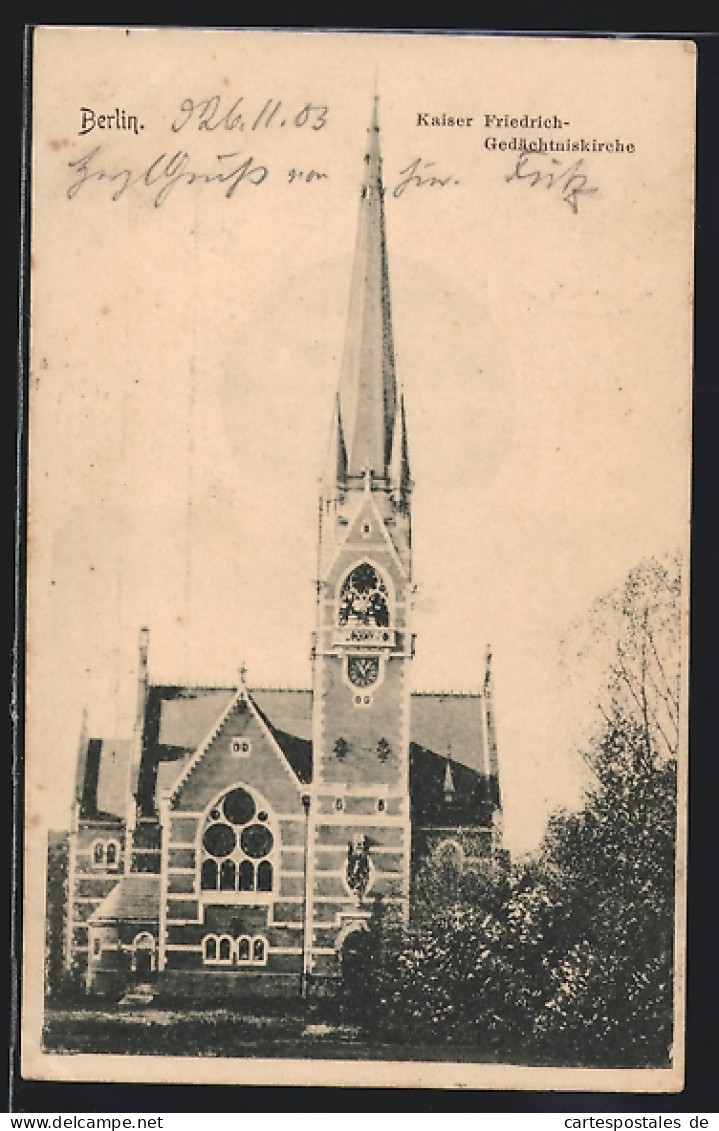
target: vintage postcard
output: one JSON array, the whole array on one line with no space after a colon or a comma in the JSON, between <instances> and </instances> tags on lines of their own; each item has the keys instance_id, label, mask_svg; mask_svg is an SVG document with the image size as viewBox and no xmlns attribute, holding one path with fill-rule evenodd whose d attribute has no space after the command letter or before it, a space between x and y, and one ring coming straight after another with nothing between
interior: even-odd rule
<instances>
[{"instance_id":1,"label":"vintage postcard","mask_svg":"<svg viewBox=\"0 0 719 1131\"><path fill-rule=\"evenodd\" d=\"M683 1084L687 677L695 48L689 41L417 34L41 27L32 33L26 758L22 1071L26 1079L677 1091Z\"/></svg>"}]
</instances>

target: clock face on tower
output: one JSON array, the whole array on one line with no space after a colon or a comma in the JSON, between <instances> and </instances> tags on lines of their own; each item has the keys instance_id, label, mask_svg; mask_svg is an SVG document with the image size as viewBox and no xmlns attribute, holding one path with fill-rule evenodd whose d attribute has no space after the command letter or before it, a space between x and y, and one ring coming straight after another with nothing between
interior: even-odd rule
<instances>
[{"instance_id":1,"label":"clock face on tower","mask_svg":"<svg viewBox=\"0 0 719 1131\"><path fill-rule=\"evenodd\" d=\"M364 688L372 685L377 681L379 673L379 656L349 656L347 660L347 672L348 678L353 685Z\"/></svg>"}]
</instances>

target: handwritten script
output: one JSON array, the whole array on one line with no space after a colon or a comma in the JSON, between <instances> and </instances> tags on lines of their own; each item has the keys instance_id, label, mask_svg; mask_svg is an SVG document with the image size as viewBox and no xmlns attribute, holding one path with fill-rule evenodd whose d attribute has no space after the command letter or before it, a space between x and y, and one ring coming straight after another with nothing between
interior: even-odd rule
<instances>
[{"instance_id":1,"label":"handwritten script","mask_svg":"<svg viewBox=\"0 0 719 1131\"><path fill-rule=\"evenodd\" d=\"M579 171L584 164L583 157L566 167L559 158L553 157L549 158L546 154L525 151L520 154L513 172L504 177L507 182L522 181L532 187L540 185L549 190L555 190L574 213L578 214L580 197L598 193L598 187L589 184L589 176ZM555 168L547 170L546 166L548 161Z\"/></svg>"},{"instance_id":2,"label":"handwritten script","mask_svg":"<svg viewBox=\"0 0 719 1131\"><path fill-rule=\"evenodd\" d=\"M400 198L406 190L412 187L420 188L427 187L437 187L441 188L451 184L458 185L459 181L455 179L453 174L440 176L434 169L435 161L425 161L420 157L413 161L399 173L402 178L393 190L394 198Z\"/></svg>"},{"instance_id":3,"label":"handwritten script","mask_svg":"<svg viewBox=\"0 0 719 1131\"><path fill-rule=\"evenodd\" d=\"M208 171L196 168L189 153L183 149L172 153L163 152L138 171L125 163L113 166L105 162L101 146L97 145L81 157L68 163L74 177L67 191L67 197L72 200L89 183L107 182L111 189L110 200L116 202L133 186L150 190L155 208L161 207L178 185L201 185L216 184L222 187L224 196L229 200L243 182L256 187L266 181L269 175L269 167L238 151L218 154L214 158L216 166ZM309 183L327 178L329 174L313 169L300 170L293 168L286 171L288 183Z\"/></svg>"}]
</instances>

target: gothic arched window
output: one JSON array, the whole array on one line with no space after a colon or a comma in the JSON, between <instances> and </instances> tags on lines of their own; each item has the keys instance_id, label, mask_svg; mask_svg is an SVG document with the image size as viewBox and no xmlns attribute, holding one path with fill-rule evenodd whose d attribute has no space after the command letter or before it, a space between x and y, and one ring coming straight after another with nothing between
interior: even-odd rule
<instances>
[{"instance_id":1,"label":"gothic arched window","mask_svg":"<svg viewBox=\"0 0 719 1131\"><path fill-rule=\"evenodd\" d=\"M203 890L216 890L218 887L218 867L217 862L213 859L205 859L202 864L201 873L201 886Z\"/></svg>"},{"instance_id":2,"label":"gothic arched window","mask_svg":"<svg viewBox=\"0 0 719 1131\"><path fill-rule=\"evenodd\" d=\"M239 891L253 891L255 887L255 868L251 861L245 860L240 864L239 877Z\"/></svg>"},{"instance_id":3,"label":"gothic arched window","mask_svg":"<svg viewBox=\"0 0 719 1131\"><path fill-rule=\"evenodd\" d=\"M363 562L355 567L346 577L341 587L339 601L338 620L339 626L387 627L390 623L388 590L378 571L368 562Z\"/></svg>"},{"instance_id":4,"label":"gothic arched window","mask_svg":"<svg viewBox=\"0 0 719 1131\"><path fill-rule=\"evenodd\" d=\"M236 867L234 861L226 859L222 861L220 868L220 890L224 891L235 890L236 884Z\"/></svg>"},{"instance_id":5,"label":"gothic arched window","mask_svg":"<svg viewBox=\"0 0 719 1131\"><path fill-rule=\"evenodd\" d=\"M201 838L202 860L200 874L202 891L243 892L271 892L273 888L273 867L271 860L275 842L275 837L268 812L245 787L235 786L214 804L207 817Z\"/></svg>"}]
</instances>

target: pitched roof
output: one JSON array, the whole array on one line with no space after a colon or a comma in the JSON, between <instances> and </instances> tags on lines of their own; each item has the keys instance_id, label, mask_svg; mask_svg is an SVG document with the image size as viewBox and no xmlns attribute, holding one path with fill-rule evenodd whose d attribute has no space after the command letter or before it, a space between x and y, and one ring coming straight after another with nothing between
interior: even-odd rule
<instances>
[{"instance_id":1,"label":"pitched roof","mask_svg":"<svg viewBox=\"0 0 719 1131\"><path fill-rule=\"evenodd\" d=\"M446 756L450 743L452 761L482 774L487 774L484 749L482 720L483 700L479 693L422 693L412 693L410 719L411 741L442 756Z\"/></svg>"},{"instance_id":2,"label":"pitched roof","mask_svg":"<svg viewBox=\"0 0 719 1131\"><path fill-rule=\"evenodd\" d=\"M132 741L124 739L111 739L89 738L79 758L83 780L79 791L82 819L118 821L125 817L127 779Z\"/></svg>"},{"instance_id":3,"label":"pitched roof","mask_svg":"<svg viewBox=\"0 0 719 1131\"><path fill-rule=\"evenodd\" d=\"M191 756L236 696L236 688L154 685L149 688L142 761L138 785L138 798L141 815L153 816L160 793L171 787L185 768ZM411 700L410 742L419 750L435 755L443 768L450 743L453 767L463 767L485 778L488 774L482 724L483 700L481 694L431 693L413 693ZM309 689L263 688L251 692L253 701L300 783L310 782L312 772L312 693ZM128 763L131 749L130 740L89 739L83 752L82 816L88 819L122 820L125 813ZM460 788L463 776L455 778Z\"/></svg>"},{"instance_id":4,"label":"pitched roof","mask_svg":"<svg viewBox=\"0 0 719 1131\"><path fill-rule=\"evenodd\" d=\"M152 689L159 699L159 728L156 741L162 745L194 750L204 738L236 694L236 688L157 687Z\"/></svg>"},{"instance_id":5,"label":"pitched roof","mask_svg":"<svg viewBox=\"0 0 719 1131\"><path fill-rule=\"evenodd\" d=\"M95 910L89 921L95 923L122 920L132 920L140 922L157 922L159 918L159 904L160 876L155 874L137 873L129 873L122 877L117 884Z\"/></svg>"},{"instance_id":6,"label":"pitched roof","mask_svg":"<svg viewBox=\"0 0 719 1131\"><path fill-rule=\"evenodd\" d=\"M490 781L469 768L412 742L410 746L410 793L411 821L418 826L491 826L493 803L493 787ZM446 787L450 783L453 790L448 794Z\"/></svg>"},{"instance_id":7,"label":"pitched roof","mask_svg":"<svg viewBox=\"0 0 719 1131\"><path fill-rule=\"evenodd\" d=\"M295 774L302 783L309 783L312 779L312 743L310 739L301 738L278 728L259 705L256 695L251 695L258 713L281 749Z\"/></svg>"},{"instance_id":8,"label":"pitched roof","mask_svg":"<svg viewBox=\"0 0 719 1131\"><path fill-rule=\"evenodd\" d=\"M236 688L224 687L166 687L151 688L159 703L159 723L157 742L161 745L193 750L197 747L220 716L236 693ZM301 739L310 740L312 731L312 691L304 689L273 688L252 690L253 701L277 729Z\"/></svg>"},{"instance_id":9,"label":"pitched roof","mask_svg":"<svg viewBox=\"0 0 719 1131\"><path fill-rule=\"evenodd\" d=\"M170 760L165 760L158 762L156 770L156 791L158 799L165 793L171 790L177 780L183 772L191 758L192 754L188 751L184 756Z\"/></svg>"}]
</instances>

